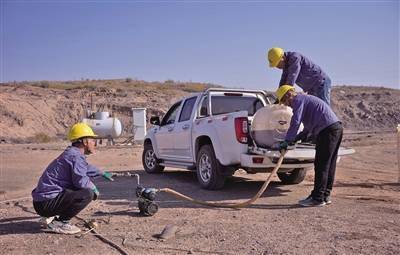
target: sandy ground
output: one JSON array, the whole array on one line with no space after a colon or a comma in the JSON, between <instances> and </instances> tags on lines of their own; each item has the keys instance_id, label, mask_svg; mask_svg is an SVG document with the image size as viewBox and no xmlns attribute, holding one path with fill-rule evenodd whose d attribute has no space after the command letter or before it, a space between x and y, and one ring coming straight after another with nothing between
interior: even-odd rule
<instances>
[{"instance_id":1,"label":"sandy ground","mask_svg":"<svg viewBox=\"0 0 400 255\"><path fill-rule=\"evenodd\" d=\"M100 179L95 180L101 192L100 200L93 202L79 215L86 219L96 219L100 224L98 231L121 246L130 254L400 254L400 186L397 182L398 176L396 138L394 134L362 133L358 135L347 135L344 143L356 149L357 153L343 158L338 165L332 205L319 208L300 208L296 202L309 194L313 184L313 173L309 172L304 182L297 185L282 185L276 178L261 198L248 208L238 210L209 208L178 200L167 194L159 194L157 198L160 208L159 212L151 217L140 217L134 193L136 182L130 177L116 177L114 182L107 182ZM0 144L1 171L0 177L0 254L119 254L117 250L90 234L80 238L73 236L46 233L41 230L29 196L43 170L49 162L62 152L67 144ZM198 199L239 202L254 195L262 185L265 174L249 175L239 172L227 182L226 187L218 192L199 189L194 172L167 168L164 174L150 176L144 172L141 163L141 146L123 147L99 148L98 153L89 157L89 161L102 169L118 172L128 172L140 174L144 187L169 187ZM161 240L156 237L168 223L178 228L175 238ZM74 219L74 223L84 228L79 220Z\"/></svg>"}]
</instances>

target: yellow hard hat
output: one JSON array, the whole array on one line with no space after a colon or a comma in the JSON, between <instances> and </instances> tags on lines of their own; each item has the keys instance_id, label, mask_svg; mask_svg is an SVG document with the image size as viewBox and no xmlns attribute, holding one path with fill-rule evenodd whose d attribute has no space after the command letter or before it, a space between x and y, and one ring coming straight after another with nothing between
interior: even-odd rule
<instances>
[{"instance_id":1,"label":"yellow hard hat","mask_svg":"<svg viewBox=\"0 0 400 255\"><path fill-rule=\"evenodd\" d=\"M84 123L77 123L73 125L69 131L68 135L68 139L71 141L74 141L84 137L93 137L91 138L97 137L93 131L91 127Z\"/></svg>"},{"instance_id":2,"label":"yellow hard hat","mask_svg":"<svg viewBox=\"0 0 400 255\"><path fill-rule=\"evenodd\" d=\"M276 67L282 58L284 54L284 50L282 48L274 47L275 48L271 48L268 52L268 56L269 66L272 67Z\"/></svg>"},{"instance_id":3,"label":"yellow hard hat","mask_svg":"<svg viewBox=\"0 0 400 255\"><path fill-rule=\"evenodd\" d=\"M295 91L295 90L294 86L288 85L283 85L279 87L276 92L276 95L279 101L280 103L281 101L281 100L288 91Z\"/></svg>"}]
</instances>

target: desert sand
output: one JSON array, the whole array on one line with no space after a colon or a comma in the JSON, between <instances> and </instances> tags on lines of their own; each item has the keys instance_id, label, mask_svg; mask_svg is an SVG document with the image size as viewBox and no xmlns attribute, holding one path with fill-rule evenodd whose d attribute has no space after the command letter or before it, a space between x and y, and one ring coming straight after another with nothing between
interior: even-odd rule
<instances>
[{"instance_id":1,"label":"desert sand","mask_svg":"<svg viewBox=\"0 0 400 255\"><path fill-rule=\"evenodd\" d=\"M357 153L341 158L338 165L331 205L319 208L300 208L296 201L307 196L312 189L314 172L309 171L305 181L296 185L282 185L276 176L262 197L249 207L237 210L204 207L179 200L171 195L159 193L156 199L160 209L153 217L140 217L135 194L136 182L132 177L125 176L115 177L114 182L108 182L100 178L94 180L100 191L100 198L78 215L85 219L95 219L99 224L97 231L119 245L130 254L400 254L400 189L397 159L397 135L394 130L394 123L399 122L399 90L338 87L334 89L333 107L344 122L346 127L343 145L354 148ZM44 232L40 227L39 218L34 211L30 194L45 167L69 145L64 139L66 128L82 114L84 108L78 99L81 94L86 105L90 100L90 92L97 92L100 88L90 88L66 90L27 85L22 86L1 86L1 108L2 113L0 155L0 254L120 254L116 249L106 244L90 233L81 238ZM216 191L202 190L197 183L195 172L168 168L161 174L151 175L144 172L141 161L142 146L138 144L132 146L99 146L97 153L88 157L90 163L115 173L138 173L145 187L168 187L195 198L205 200L239 202L251 197L258 191L266 177L263 173L251 175L239 170L227 183L224 189ZM175 99L196 91L173 90L162 93L152 90L133 88L128 92L115 88L109 89L122 95L133 93L131 97L108 97L109 104L125 123L126 132L129 131L129 107L149 107L148 115L164 112ZM176 235L166 240L156 238L167 224L177 227ZM73 218L73 223L86 230L80 220ZM99 92L97 103L104 96Z\"/></svg>"}]
</instances>

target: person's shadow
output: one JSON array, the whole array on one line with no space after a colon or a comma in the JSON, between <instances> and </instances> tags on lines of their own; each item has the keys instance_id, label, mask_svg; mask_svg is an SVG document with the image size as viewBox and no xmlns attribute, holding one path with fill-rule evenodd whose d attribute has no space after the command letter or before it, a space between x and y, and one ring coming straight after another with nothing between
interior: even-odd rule
<instances>
[{"instance_id":1,"label":"person's shadow","mask_svg":"<svg viewBox=\"0 0 400 255\"><path fill-rule=\"evenodd\" d=\"M40 224L38 221L38 216L31 216L29 217L17 217L0 219L0 235L19 234L27 234L42 233L41 229Z\"/></svg>"},{"instance_id":2,"label":"person's shadow","mask_svg":"<svg viewBox=\"0 0 400 255\"><path fill-rule=\"evenodd\" d=\"M240 177L236 176L228 178L223 189L219 190L205 190L200 187L197 181L196 173L191 171L177 170L168 170L161 174L148 174L143 170L133 170L128 173L140 175L140 185L146 188L152 187L157 188L170 188L195 199L207 201L229 203L235 203L242 202L253 197L259 190L264 183L264 180L255 180L245 177ZM134 177L125 175L128 172L119 172L125 176L115 176L113 182L106 181L102 178L97 178L94 180L100 191L100 195L99 200L103 200L107 206L126 207L123 209L111 212L99 210L93 213L93 216L109 216L114 215L137 217L142 217L137 207L137 198L135 193L137 185L137 181ZM29 208L17 202L15 206L35 216L27 217L17 217L0 219L0 235L15 234L29 234L42 232L36 213ZM158 192L155 201L160 208L197 208L206 206L179 199L170 194ZM285 186L276 181L272 181L260 198L284 196L291 190L284 188ZM298 204L263 204L257 203L248 206L247 208L254 209L282 209L299 208ZM236 210L238 209L206 207L213 210Z\"/></svg>"}]
</instances>

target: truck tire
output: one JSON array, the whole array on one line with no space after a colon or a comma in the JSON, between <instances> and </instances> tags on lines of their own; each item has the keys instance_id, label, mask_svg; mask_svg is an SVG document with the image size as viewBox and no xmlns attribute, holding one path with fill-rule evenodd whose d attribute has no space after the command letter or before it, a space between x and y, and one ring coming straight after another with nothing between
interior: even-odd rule
<instances>
[{"instance_id":1,"label":"truck tire","mask_svg":"<svg viewBox=\"0 0 400 255\"><path fill-rule=\"evenodd\" d=\"M298 184L302 182L305 179L306 173L307 172L305 168L297 168L292 171L288 172L278 172L277 174L279 178L283 184Z\"/></svg>"},{"instance_id":2,"label":"truck tire","mask_svg":"<svg viewBox=\"0 0 400 255\"><path fill-rule=\"evenodd\" d=\"M147 143L143 145L145 146L144 147L142 155L142 163L144 168L146 172L152 174L156 173L160 173L164 170L164 166L159 165L159 160L157 159L155 154L151 143Z\"/></svg>"},{"instance_id":3,"label":"truck tire","mask_svg":"<svg viewBox=\"0 0 400 255\"><path fill-rule=\"evenodd\" d=\"M224 186L225 182L226 176L221 174L221 169L222 167L216 158L212 145L206 144L201 147L197 155L196 166L197 170L196 172L198 181L202 188L211 190L215 190L220 189Z\"/></svg>"}]
</instances>

